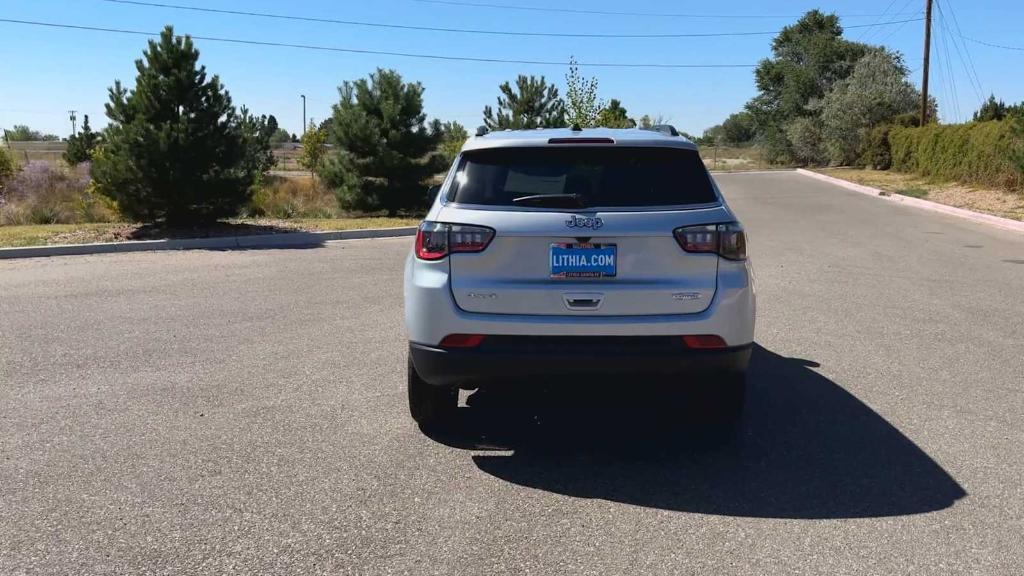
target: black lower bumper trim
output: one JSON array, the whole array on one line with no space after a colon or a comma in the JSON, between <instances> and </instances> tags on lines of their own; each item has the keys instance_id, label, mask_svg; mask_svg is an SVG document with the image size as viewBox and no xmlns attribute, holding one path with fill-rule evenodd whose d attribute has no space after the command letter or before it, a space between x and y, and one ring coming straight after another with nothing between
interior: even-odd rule
<instances>
[{"instance_id":1,"label":"black lower bumper trim","mask_svg":"<svg viewBox=\"0 0 1024 576\"><path fill-rule=\"evenodd\" d=\"M471 387L477 384L551 377L598 375L666 375L721 372L742 372L746 370L751 352L751 344L715 350L696 350L687 348L679 337L604 337L488 336L480 347L469 349L444 349L410 342L410 353L415 367L421 378L433 385L457 385Z\"/></svg>"}]
</instances>

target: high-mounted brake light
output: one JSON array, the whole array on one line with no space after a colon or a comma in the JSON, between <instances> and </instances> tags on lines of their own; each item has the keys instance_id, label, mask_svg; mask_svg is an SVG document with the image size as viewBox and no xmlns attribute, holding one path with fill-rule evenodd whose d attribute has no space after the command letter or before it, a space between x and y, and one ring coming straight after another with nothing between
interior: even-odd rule
<instances>
[{"instance_id":1,"label":"high-mounted brake light","mask_svg":"<svg viewBox=\"0 0 1024 576\"><path fill-rule=\"evenodd\" d=\"M678 243L685 251L693 253L715 253L724 258L732 260L746 260L746 237L743 229L738 223L727 223L729 224L707 225L676 228L673 233Z\"/></svg>"},{"instance_id":2,"label":"high-mounted brake light","mask_svg":"<svg viewBox=\"0 0 1024 576\"><path fill-rule=\"evenodd\" d=\"M593 137L573 137L569 138L552 138L548 140L548 144L614 144L615 140L611 138Z\"/></svg>"},{"instance_id":3,"label":"high-mounted brake light","mask_svg":"<svg viewBox=\"0 0 1024 576\"><path fill-rule=\"evenodd\" d=\"M484 251L494 237L494 230L486 227L424 221L417 231L415 247L416 257L425 260L439 260L452 253L471 253Z\"/></svg>"}]
</instances>

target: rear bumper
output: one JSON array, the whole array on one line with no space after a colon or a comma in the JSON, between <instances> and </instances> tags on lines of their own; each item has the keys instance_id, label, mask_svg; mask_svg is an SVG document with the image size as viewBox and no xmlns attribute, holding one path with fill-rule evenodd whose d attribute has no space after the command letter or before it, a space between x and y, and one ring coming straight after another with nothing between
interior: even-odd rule
<instances>
[{"instance_id":1,"label":"rear bumper","mask_svg":"<svg viewBox=\"0 0 1024 576\"><path fill-rule=\"evenodd\" d=\"M405 269L405 318L409 341L435 346L448 334L520 335L525 336L663 336L687 334L711 334L720 336L732 347L753 342L756 307L754 279L749 261L736 262L720 259L717 287L709 307L701 313L658 315L609 316L588 312L576 313L568 312L564 315L496 314L467 312L457 307L451 291L448 259L437 261L421 261L410 253ZM582 282L574 285L585 291L591 284Z\"/></svg>"},{"instance_id":2,"label":"rear bumper","mask_svg":"<svg viewBox=\"0 0 1024 576\"><path fill-rule=\"evenodd\" d=\"M751 344L716 350L688 350L677 337L537 337L489 336L481 347L470 349L446 349L415 343L408 345L416 372L428 383L440 386L458 385L472 387L477 384L514 380L531 380L548 377L626 375L660 375L697 374L715 372L741 372L746 370L751 352Z\"/></svg>"}]
</instances>

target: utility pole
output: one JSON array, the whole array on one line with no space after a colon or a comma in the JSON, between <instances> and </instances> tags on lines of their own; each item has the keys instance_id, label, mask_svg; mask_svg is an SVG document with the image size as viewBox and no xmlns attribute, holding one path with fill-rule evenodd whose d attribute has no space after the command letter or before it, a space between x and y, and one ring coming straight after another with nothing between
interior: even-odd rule
<instances>
[{"instance_id":1,"label":"utility pole","mask_svg":"<svg viewBox=\"0 0 1024 576\"><path fill-rule=\"evenodd\" d=\"M306 97L303 93L301 96L303 104L303 119L302 130L304 136L306 132L307 123L306 120Z\"/></svg>"},{"instance_id":2,"label":"utility pole","mask_svg":"<svg viewBox=\"0 0 1024 576\"><path fill-rule=\"evenodd\" d=\"M932 19L932 8L933 0L926 0L925 32L924 37L923 73L922 86L921 117L921 126L926 125L928 120L928 94L929 74L930 52L930 43Z\"/></svg>"},{"instance_id":3,"label":"utility pole","mask_svg":"<svg viewBox=\"0 0 1024 576\"><path fill-rule=\"evenodd\" d=\"M72 132L72 136L76 135L77 131L77 127L76 122L77 118L76 116L77 110L69 110L69 118L72 124L73 129Z\"/></svg>"}]
</instances>

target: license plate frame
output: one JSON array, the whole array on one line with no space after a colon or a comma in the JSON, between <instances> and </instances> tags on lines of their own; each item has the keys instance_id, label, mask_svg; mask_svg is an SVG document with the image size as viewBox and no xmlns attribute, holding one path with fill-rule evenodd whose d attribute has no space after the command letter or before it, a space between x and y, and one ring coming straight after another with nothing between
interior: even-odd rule
<instances>
[{"instance_id":1,"label":"license plate frame","mask_svg":"<svg viewBox=\"0 0 1024 576\"><path fill-rule=\"evenodd\" d=\"M613 278L617 276L617 245L608 243L574 242L556 242L550 244L548 257L550 278L560 280ZM589 258L589 262L579 261ZM595 256L599 260L592 260Z\"/></svg>"}]
</instances>

